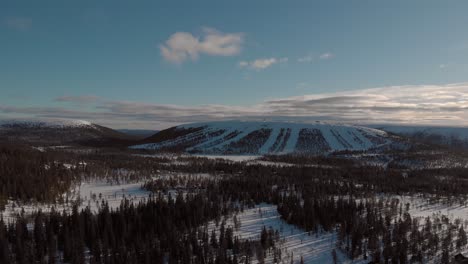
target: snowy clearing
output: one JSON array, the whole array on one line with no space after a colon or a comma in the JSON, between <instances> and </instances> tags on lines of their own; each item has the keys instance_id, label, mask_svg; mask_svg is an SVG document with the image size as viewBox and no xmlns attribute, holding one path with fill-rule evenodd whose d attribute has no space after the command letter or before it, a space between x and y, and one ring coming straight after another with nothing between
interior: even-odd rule
<instances>
[{"instance_id":1,"label":"snowy clearing","mask_svg":"<svg viewBox=\"0 0 468 264\"><path fill-rule=\"evenodd\" d=\"M302 229L289 224L283 220L277 211L277 206L263 203L258 205L254 208L246 209L235 216L241 225L235 229L234 216L227 217L226 222L226 227L230 226L234 228L234 236L238 236L240 239L259 240L263 227L272 228L279 231L280 235L280 247L282 250L282 263L290 263L292 256L295 263L299 263L302 256L305 263L332 263L332 250L336 248L336 233L332 232L328 233L315 234L306 232ZM366 261L352 260L348 259L345 255L336 250L339 263L367 263ZM208 230L219 230L214 221L208 224ZM273 263L272 255L268 255L264 262L268 263Z\"/></svg>"}]
</instances>

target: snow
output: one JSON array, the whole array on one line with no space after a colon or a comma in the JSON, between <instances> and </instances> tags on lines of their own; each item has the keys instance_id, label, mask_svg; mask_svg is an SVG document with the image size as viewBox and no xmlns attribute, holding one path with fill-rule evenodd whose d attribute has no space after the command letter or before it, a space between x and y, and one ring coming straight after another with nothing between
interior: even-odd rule
<instances>
[{"instance_id":1,"label":"snow","mask_svg":"<svg viewBox=\"0 0 468 264\"><path fill-rule=\"evenodd\" d=\"M83 202L83 207L90 205L92 211L96 211L98 207L95 202L104 200L108 202L110 208L116 208L120 205L121 201L125 198L129 199L133 202L137 202L142 201L148 197L152 193L141 188L144 181L135 183L119 184L110 184L106 182L98 182L90 182L82 183L77 189L79 200Z\"/></svg>"},{"instance_id":2,"label":"snow","mask_svg":"<svg viewBox=\"0 0 468 264\"><path fill-rule=\"evenodd\" d=\"M289 137L285 147L282 152L285 153L290 153L294 152L299 136L299 132L302 128L298 126L295 126L291 128L290 136Z\"/></svg>"},{"instance_id":3,"label":"snow","mask_svg":"<svg viewBox=\"0 0 468 264\"><path fill-rule=\"evenodd\" d=\"M445 215L451 219L457 219L468 220L468 203L463 204L455 203L449 205L439 202L429 202L428 200L421 197L409 196L394 196L400 200L402 204L410 203L411 206L409 212L412 217L422 217L424 218L436 214L440 214Z\"/></svg>"},{"instance_id":4,"label":"snow","mask_svg":"<svg viewBox=\"0 0 468 264\"><path fill-rule=\"evenodd\" d=\"M103 201L107 201L110 208L117 208L123 199L127 199L135 203L145 200L152 193L141 188L142 184L146 181L142 181L131 183L114 184L103 181L95 180L93 181L84 182L78 185L63 196L64 202L62 203L51 204L33 203L19 203L13 200L9 200L4 211L0 211L0 218L2 215L5 220L13 220L23 209L26 214L30 214L40 209L43 212L50 212L54 206L56 211L60 211L64 210L69 211L74 203L78 202L80 210L89 206L92 211L96 212Z\"/></svg>"},{"instance_id":5,"label":"snow","mask_svg":"<svg viewBox=\"0 0 468 264\"><path fill-rule=\"evenodd\" d=\"M242 128L235 131L239 131L240 133L234 137L230 139L224 141L217 145L210 148L208 148L208 150L216 148L221 148L228 145L233 142L237 142L238 141L244 137L258 129L257 127L251 126L246 126Z\"/></svg>"},{"instance_id":6,"label":"snow","mask_svg":"<svg viewBox=\"0 0 468 264\"><path fill-rule=\"evenodd\" d=\"M374 125L374 127L378 128L385 131L394 133L399 134L409 135L417 133L421 133L425 135L439 135L447 138L454 137L464 140L468 140L468 127L453 127L431 126L420 126L398 125Z\"/></svg>"},{"instance_id":7,"label":"snow","mask_svg":"<svg viewBox=\"0 0 468 264\"><path fill-rule=\"evenodd\" d=\"M327 142L331 149L340 150L342 150L342 147L337 138L333 136L331 128L326 128L328 129L322 129L321 131L323 136Z\"/></svg>"},{"instance_id":8,"label":"snow","mask_svg":"<svg viewBox=\"0 0 468 264\"><path fill-rule=\"evenodd\" d=\"M67 119L45 118L39 118L35 119L20 119L0 120L0 127L17 126L21 126L34 128L38 127L42 128L45 127L56 128L79 127L93 126L93 124L87 121L74 119Z\"/></svg>"},{"instance_id":9,"label":"snow","mask_svg":"<svg viewBox=\"0 0 468 264\"><path fill-rule=\"evenodd\" d=\"M255 160L261 157L262 156L254 155L192 155L190 156L196 157L212 159L220 159L227 160L231 161L238 162L250 161Z\"/></svg>"},{"instance_id":10,"label":"snow","mask_svg":"<svg viewBox=\"0 0 468 264\"><path fill-rule=\"evenodd\" d=\"M213 137L209 140L197 145L193 147L189 148L189 150L196 148L200 148L209 147L214 144L215 144L215 142L223 138L233 132L236 132L233 130L225 130L223 133L218 136L215 136Z\"/></svg>"},{"instance_id":11,"label":"snow","mask_svg":"<svg viewBox=\"0 0 468 264\"><path fill-rule=\"evenodd\" d=\"M0 211L0 218L3 217L6 221L11 221L24 210L26 215L31 214L39 210L46 213L51 211L53 206L56 211L70 211L74 204L78 204L79 209L85 209L88 205L93 212L97 212L103 202L107 202L111 209L118 208L123 200L126 199L133 203L144 201L153 193L142 188L143 184L150 180L149 178L137 181L127 182L123 180L119 183L113 183L102 180L95 179L82 182L71 188L70 191L62 196L62 202L57 201L55 204L51 203L46 204L33 202L23 203L13 200L8 200L4 211ZM175 173L167 172L151 177L151 179L170 177L183 177L204 178L213 177L213 175L205 173ZM168 190L175 198L177 191L173 190ZM81 165L86 165L86 163L78 163Z\"/></svg>"},{"instance_id":12,"label":"snow","mask_svg":"<svg viewBox=\"0 0 468 264\"><path fill-rule=\"evenodd\" d=\"M262 203L253 208L247 209L235 216L241 225L236 228L232 215L226 219L226 227L233 226L234 235L241 239L260 240L260 235L263 227L268 229L272 226L273 230L278 230L280 234L280 244L279 246L282 250L282 256L284 263L289 263L292 255L294 258L294 263L299 263L302 255L304 263L332 263L332 250L336 248L336 244L337 236L335 232L324 232L316 234L306 232L302 229L290 224L283 220L277 211L277 205ZM338 250L336 250L339 263L366 263L368 262L357 260L352 261ZM208 223L208 231L214 230L218 231L219 229L214 222ZM273 263L272 255L268 255L264 263ZM251 260L256 260L255 257Z\"/></svg>"},{"instance_id":13,"label":"snow","mask_svg":"<svg viewBox=\"0 0 468 264\"><path fill-rule=\"evenodd\" d=\"M270 148L272 147L275 142L277 138L280 133L281 129L277 127L273 127L269 137L262 147L260 148L259 153L262 154L266 154L268 153Z\"/></svg>"},{"instance_id":14,"label":"snow","mask_svg":"<svg viewBox=\"0 0 468 264\"><path fill-rule=\"evenodd\" d=\"M40 147L39 145L39 147L35 147L33 146L32 148L40 152L45 152L46 151L44 147Z\"/></svg>"},{"instance_id":15,"label":"snow","mask_svg":"<svg viewBox=\"0 0 468 264\"><path fill-rule=\"evenodd\" d=\"M217 122L197 123L182 125L175 128L180 129L185 129L202 128L196 132L183 136L161 142L138 145L131 147L137 149L158 149L169 146L176 146L182 142L186 143L200 135L206 135L204 140L186 148L187 151L194 150L207 154L223 154L227 146L231 143L238 142L252 132L265 129L270 131L267 139L258 149L249 151L249 153L238 153L246 155L251 154L288 153L292 153L296 151L300 131L304 129L310 130L319 131L328 145L331 151L348 150L364 150L377 147L376 143L371 142L368 137L384 139L385 144L389 144L388 136L386 132L371 128L345 124L332 124L323 122L307 123L283 122L264 122L242 121L219 121ZM279 135L281 130L285 131L280 141L285 143L285 147L281 150L279 146L274 150L271 150ZM236 131L238 134L231 139L223 140L225 136ZM207 135L217 131L222 131L221 135L210 137ZM286 131L290 131L289 138L285 137Z\"/></svg>"}]
</instances>

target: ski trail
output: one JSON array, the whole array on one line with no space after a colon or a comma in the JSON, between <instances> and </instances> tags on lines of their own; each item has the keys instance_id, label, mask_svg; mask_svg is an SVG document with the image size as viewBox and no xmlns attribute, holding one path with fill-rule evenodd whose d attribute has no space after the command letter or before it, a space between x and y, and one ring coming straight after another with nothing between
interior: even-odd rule
<instances>
[{"instance_id":1,"label":"ski trail","mask_svg":"<svg viewBox=\"0 0 468 264\"><path fill-rule=\"evenodd\" d=\"M283 153L290 153L294 152L299 136L299 131L302 129L296 126L291 128L291 132L286 145L284 149L283 148Z\"/></svg>"},{"instance_id":2,"label":"ski trail","mask_svg":"<svg viewBox=\"0 0 468 264\"><path fill-rule=\"evenodd\" d=\"M259 150L260 155L261 154L265 154L269 153L269 150L275 142L279 134L281 129L277 127L273 127L271 131L268 139Z\"/></svg>"}]
</instances>

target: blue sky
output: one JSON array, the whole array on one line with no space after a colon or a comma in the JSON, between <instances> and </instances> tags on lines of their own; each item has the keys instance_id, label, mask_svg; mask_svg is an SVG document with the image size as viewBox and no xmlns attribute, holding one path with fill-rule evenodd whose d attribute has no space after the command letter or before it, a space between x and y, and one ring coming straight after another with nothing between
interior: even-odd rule
<instances>
[{"instance_id":1,"label":"blue sky","mask_svg":"<svg viewBox=\"0 0 468 264\"><path fill-rule=\"evenodd\" d=\"M321 114L315 98L352 98L372 94L386 97L385 105L394 107L391 111L368 109L383 102L369 97L364 108L362 100L346 103L362 114L349 116L345 121L362 122L368 115L377 122L388 112L388 122L427 123L466 125L466 102L468 67L467 1L227 1L65 1L4 1L0 5L0 117L61 117L86 119L114 127L132 127L161 128L178 123L250 116L255 117L275 116L304 117L311 119L340 119L342 107ZM414 100L402 103L402 98L394 95L408 90L414 94ZM282 99L299 101L299 105L278 106L272 103ZM428 105L432 105L430 119L419 120L427 115ZM435 91L443 97L432 98ZM451 112L440 106L450 106Z\"/></svg>"}]
</instances>

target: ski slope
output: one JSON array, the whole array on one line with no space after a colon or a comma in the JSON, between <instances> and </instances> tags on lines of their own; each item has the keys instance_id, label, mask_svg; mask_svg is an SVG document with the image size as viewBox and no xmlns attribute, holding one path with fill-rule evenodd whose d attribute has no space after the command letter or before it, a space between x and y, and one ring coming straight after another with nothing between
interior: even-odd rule
<instances>
[{"instance_id":1,"label":"ski slope","mask_svg":"<svg viewBox=\"0 0 468 264\"><path fill-rule=\"evenodd\" d=\"M277 122L221 121L219 122L197 123L174 127L160 133L176 132L173 137L164 137L164 140L157 140L143 144L131 146L136 149L145 149L166 150L175 149L193 153L217 155L255 155L301 153L323 154L335 151L351 150L355 151L366 150L392 143L391 137L384 131L360 126L341 124L331 124L322 122L310 123Z\"/></svg>"}]
</instances>

